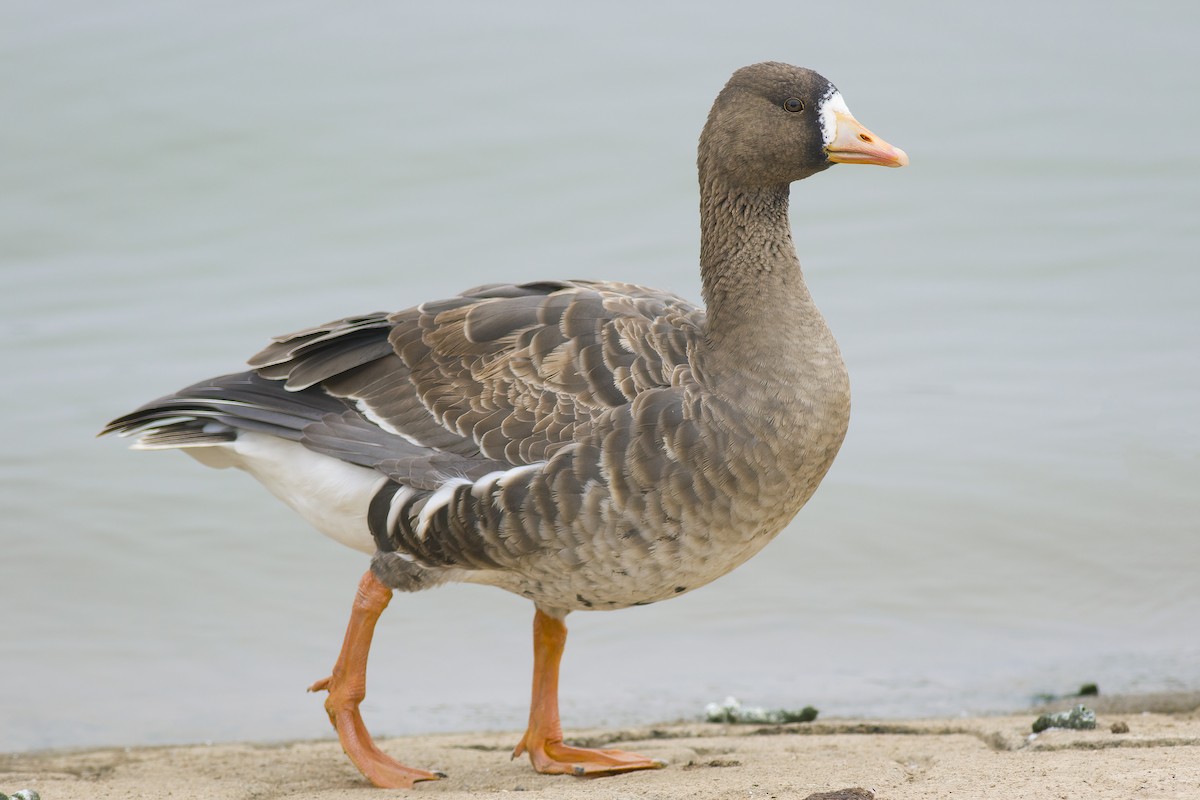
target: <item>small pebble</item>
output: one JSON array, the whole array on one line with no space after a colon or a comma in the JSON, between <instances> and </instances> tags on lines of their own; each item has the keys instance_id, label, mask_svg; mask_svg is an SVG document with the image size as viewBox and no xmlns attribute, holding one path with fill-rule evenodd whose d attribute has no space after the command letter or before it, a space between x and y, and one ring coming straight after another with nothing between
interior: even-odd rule
<instances>
[{"instance_id":1,"label":"small pebble","mask_svg":"<svg viewBox=\"0 0 1200 800\"><path fill-rule=\"evenodd\" d=\"M13 793L10 797L10 800L40 800L40 796L38 792L32 789L24 789Z\"/></svg>"},{"instance_id":2,"label":"small pebble","mask_svg":"<svg viewBox=\"0 0 1200 800\"><path fill-rule=\"evenodd\" d=\"M805 800L875 800L876 796L874 790L865 789L861 787L855 787L835 791L810 794Z\"/></svg>"},{"instance_id":3,"label":"small pebble","mask_svg":"<svg viewBox=\"0 0 1200 800\"><path fill-rule=\"evenodd\" d=\"M1116 721L1111 726L1111 732L1115 734L1121 734L1128 733L1130 729L1127 723L1123 721Z\"/></svg>"}]
</instances>

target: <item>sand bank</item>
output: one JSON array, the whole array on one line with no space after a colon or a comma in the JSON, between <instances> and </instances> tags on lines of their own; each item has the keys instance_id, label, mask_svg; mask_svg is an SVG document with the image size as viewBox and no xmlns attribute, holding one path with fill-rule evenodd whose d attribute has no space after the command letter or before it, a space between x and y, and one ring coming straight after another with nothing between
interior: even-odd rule
<instances>
[{"instance_id":1,"label":"sand bank","mask_svg":"<svg viewBox=\"0 0 1200 800\"><path fill-rule=\"evenodd\" d=\"M1030 738L1031 713L1000 717L902 721L827 720L789 725L670 724L618 730L571 731L571 739L634 750L670 761L667 769L596 779L536 775L524 759L511 761L508 754L519 735L513 732L438 735L385 739L382 748L411 765L442 770L449 776L411 791L370 789L344 757L336 741L109 749L0 756L0 793L32 787L46 800L101 800L105 798L201 798L338 800L373 797L504 798L605 799L807 798L814 794L858 787L873 791L878 800L917 798L1200 798L1200 694L1095 700L1098 728L1086 731L1051 730ZM1112 733L1111 726L1119 721L1128 725L1128 733Z\"/></svg>"}]
</instances>

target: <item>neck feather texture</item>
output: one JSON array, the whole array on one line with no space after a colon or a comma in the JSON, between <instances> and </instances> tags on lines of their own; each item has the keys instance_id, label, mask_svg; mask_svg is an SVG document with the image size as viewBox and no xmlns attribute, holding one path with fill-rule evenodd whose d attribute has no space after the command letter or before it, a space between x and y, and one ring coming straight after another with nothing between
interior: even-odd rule
<instances>
[{"instance_id":1,"label":"neck feather texture","mask_svg":"<svg viewBox=\"0 0 1200 800\"><path fill-rule=\"evenodd\" d=\"M701 185L701 275L708 316L708 350L705 364L716 379L723 373L776 375L781 381L792 381L813 357L821 360L832 351L836 358L837 347L806 286L794 248L788 216L788 184L762 188L731 187L717 180L706 180Z\"/></svg>"}]
</instances>

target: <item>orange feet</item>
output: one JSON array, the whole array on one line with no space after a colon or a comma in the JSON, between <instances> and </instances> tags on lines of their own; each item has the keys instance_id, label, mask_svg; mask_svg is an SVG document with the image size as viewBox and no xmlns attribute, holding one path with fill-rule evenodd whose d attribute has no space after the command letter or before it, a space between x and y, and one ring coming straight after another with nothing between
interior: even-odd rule
<instances>
[{"instance_id":1,"label":"orange feet","mask_svg":"<svg viewBox=\"0 0 1200 800\"><path fill-rule=\"evenodd\" d=\"M539 773L599 776L643 769L661 768L666 765L664 761L622 751L579 748L564 744L558 709L558 681L559 667L566 638L566 627L562 620L544 614L540 609L535 613L534 630L534 675L529 727L512 754L514 758L527 752L534 767Z\"/></svg>"},{"instance_id":2,"label":"orange feet","mask_svg":"<svg viewBox=\"0 0 1200 800\"><path fill-rule=\"evenodd\" d=\"M636 770L661 768L667 766L664 761L623 751L580 748L564 744L560 736L557 740L542 739L532 744L529 731L514 750L513 758L527 752L536 771L545 774L572 774L578 776L601 776Z\"/></svg>"},{"instance_id":3,"label":"orange feet","mask_svg":"<svg viewBox=\"0 0 1200 800\"><path fill-rule=\"evenodd\" d=\"M435 780L442 776L435 773L408 767L384 754L374 743L360 715L359 705L365 697L366 665L375 624L390 600L393 592L368 571L360 582L342 649L330 677L317 681L309 687L309 691L329 691L325 707L345 752L362 774L375 785L382 788L412 788L417 781Z\"/></svg>"}]
</instances>

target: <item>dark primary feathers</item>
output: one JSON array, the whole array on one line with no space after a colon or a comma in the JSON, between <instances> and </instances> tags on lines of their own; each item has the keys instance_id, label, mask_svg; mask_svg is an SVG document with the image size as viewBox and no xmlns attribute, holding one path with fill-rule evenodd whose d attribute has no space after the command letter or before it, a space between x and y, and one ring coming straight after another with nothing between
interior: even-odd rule
<instances>
[{"instance_id":1,"label":"dark primary feathers","mask_svg":"<svg viewBox=\"0 0 1200 800\"><path fill-rule=\"evenodd\" d=\"M479 287L452 299L425 304L396 314L352 318L282 337L249 361L262 377L282 381L288 390L304 390L317 384L378 426L418 446L516 466L545 460L604 412L625 404L650 387L669 387L680 380L701 329L704 313L677 297L626 285L574 281Z\"/></svg>"}]
</instances>

